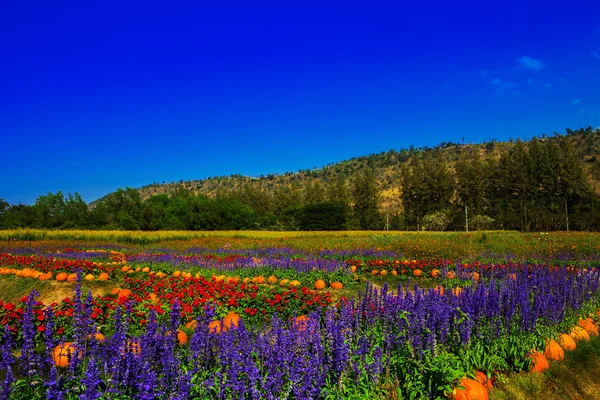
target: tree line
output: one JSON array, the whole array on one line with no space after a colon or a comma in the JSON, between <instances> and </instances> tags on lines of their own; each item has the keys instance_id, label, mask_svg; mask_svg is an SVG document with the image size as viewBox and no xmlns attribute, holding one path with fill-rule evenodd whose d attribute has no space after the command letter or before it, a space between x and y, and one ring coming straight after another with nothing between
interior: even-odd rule
<instances>
[{"instance_id":1,"label":"tree line","mask_svg":"<svg viewBox=\"0 0 600 400\"><path fill-rule=\"evenodd\" d=\"M528 142L516 141L513 146L492 156L491 144L462 146L458 159L450 160L443 147L420 151L401 163L399 176L386 184L398 187L396 191L382 190L382 181L388 178L382 169L371 168L367 159L361 169L348 176L338 174L328 179L309 179L286 186L270 188L249 182L240 187L219 190L211 197L193 192L181 185L169 194L155 194L143 200L137 189L120 189L89 207L78 194L49 193L38 197L34 205L12 205L0 199L0 228L88 229L167 230L231 230L254 229L287 230L335 230L354 229L377 230L453 230L510 229L525 231L570 230L600 230L600 200L573 144L565 137L550 140L534 138ZM583 134L600 135L587 129Z\"/></svg>"}]
</instances>

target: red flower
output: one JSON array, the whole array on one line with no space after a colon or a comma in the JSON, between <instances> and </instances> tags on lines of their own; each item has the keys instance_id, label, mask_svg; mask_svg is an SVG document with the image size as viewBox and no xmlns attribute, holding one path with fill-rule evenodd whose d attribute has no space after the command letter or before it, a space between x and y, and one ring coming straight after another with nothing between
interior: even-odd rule
<instances>
[{"instance_id":1,"label":"red flower","mask_svg":"<svg viewBox=\"0 0 600 400\"><path fill-rule=\"evenodd\" d=\"M43 332L45 331L45 327L42 325L41 325L37 327L37 331L39 332Z\"/></svg>"}]
</instances>

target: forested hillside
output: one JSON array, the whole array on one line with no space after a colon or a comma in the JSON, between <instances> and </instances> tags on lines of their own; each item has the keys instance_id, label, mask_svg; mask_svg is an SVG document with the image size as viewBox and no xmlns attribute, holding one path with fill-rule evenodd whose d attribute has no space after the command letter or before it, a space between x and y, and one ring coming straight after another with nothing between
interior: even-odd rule
<instances>
[{"instance_id":1,"label":"forested hillside","mask_svg":"<svg viewBox=\"0 0 600 400\"><path fill-rule=\"evenodd\" d=\"M34 206L0 204L0 226L6 228L22 227L61 228L104 228L152 230L169 229L211 230L216 229L402 229L452 230L477 229L558 230L565 229L600 230L600 131L589 127L547 137L535 138L528 141L490 142L479 144L442 143L434 148L413 148L368 155L309 170L257 177L232 176L149 185L142 188L119 190L87 206L77 194L64 198L62 193L40 196Z\"/></svg>"}]
</instances>

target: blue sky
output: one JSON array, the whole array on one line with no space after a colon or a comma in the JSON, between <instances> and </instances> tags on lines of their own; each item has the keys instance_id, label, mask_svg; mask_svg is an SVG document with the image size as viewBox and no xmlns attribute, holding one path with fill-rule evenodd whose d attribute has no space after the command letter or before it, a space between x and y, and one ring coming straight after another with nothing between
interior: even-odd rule
<instances>
[{"instance_id":1,"label":"blue sky","mask_svg":"<svg viewBox=\"0 0 600 400\"><path fill-rule=\"evenodd\" d=\"M526 1L492 2L424 2L417 4L362 2L188 2L98 2L6 3L0 14L0 130L3 172L0 176L0 197L12 203L33 203L36 197L50 192L79 193L89 202L118 188L236 173L255 176L316 167L356 156L412 146L433 146L443 141L481 142L491 139L526 138L589 125L600 126L600 2Z\"/></svg>"}]
</instances>

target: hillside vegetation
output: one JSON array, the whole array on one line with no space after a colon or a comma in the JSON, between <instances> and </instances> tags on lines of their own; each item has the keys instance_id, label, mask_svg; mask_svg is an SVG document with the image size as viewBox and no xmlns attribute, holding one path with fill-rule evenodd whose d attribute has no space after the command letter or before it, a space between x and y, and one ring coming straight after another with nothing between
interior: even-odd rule
<instances>
[{"instance_id":1,"label":"hillside vegetation","mask_svg":"<svg viewBox=\"0 0 600 400\"><path fill-rule=\"evenodd\" d=\"M513 229L525 231L567 230L598 230L600 226L600 200L600 130L589 127L547 137L476 144L443 143L433 148L411 148L359 157L314 169L255 177L237 175L150 185L137 189L121 189L94 202L88 207L76 193L65 198L61 192L39 197L34 206L0 204L0 228L72 228L166 230L268 229L273 230L334 230L345 229L448 230Z\"/></svg>"}]
</instances>

